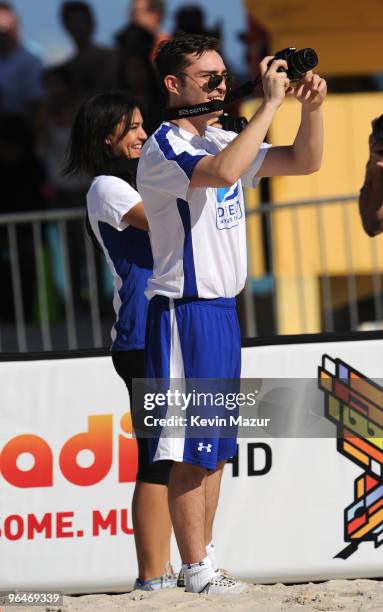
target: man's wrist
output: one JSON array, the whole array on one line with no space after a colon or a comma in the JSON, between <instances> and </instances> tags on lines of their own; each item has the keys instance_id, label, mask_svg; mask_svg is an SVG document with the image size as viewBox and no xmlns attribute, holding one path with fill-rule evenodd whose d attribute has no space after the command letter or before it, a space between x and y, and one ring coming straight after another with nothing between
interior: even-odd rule
<instances>
[{"instance_id":1,"label":"man's wrist","mask_svg":"<svg viewBox=\"0 0 383 612\"><path fill-rule=\"evenodd\" d=\"M308 115L316 111L320 111L322 107L323 101L322 102L314 104L310 103L301 102L302 106L302 113L304 113Z\"/></svg>"},{"instance_id":2,"label":"man's wrist","mask_svg":"<svg viewBox=\"0 0 383 612\"><path fill-rule=\"evenodd\" d=\"M260 108L262 108L267 111L270 111L274 113L276 112L281 104L281 102L276 101L272 99L270 100L264 100L261 105Z\"/></svg>"}]
</instances>

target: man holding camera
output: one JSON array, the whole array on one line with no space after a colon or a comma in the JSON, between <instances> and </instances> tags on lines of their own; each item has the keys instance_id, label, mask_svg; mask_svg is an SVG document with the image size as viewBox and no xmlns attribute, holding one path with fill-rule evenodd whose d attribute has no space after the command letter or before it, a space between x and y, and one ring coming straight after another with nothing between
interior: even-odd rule
<instances>
[{"instance_id":1,"label":"man holding camera","mask_svg":"<svg viewBox=\"0 0 383 612\"><path fill-rule=\"evenodd\" d=\"M383 115L372 122L372 126L373 130L369 138L369 158L366 167L365 180L360 192L359 203L359 208L363 226L367 234L372 237L383 231Z\"/></svg>"},{"instance_id":2,"label":"man holding camera","mask_svg":"<svg viewBox=\"0 0 383 612\"><path fill-rule=\"evenodd\" d=\"M150 300L146 344L146 377L151 378L213 378L239 379L241 352L240 332L235 307L235 297L243 288L246 277L246 235L242 185L256 187L261 177L307 174L318 170L321 164L323 132L321 106L326 94L326 82L309 71L293 89L286 74L287 62L267 57L260 64L264 94L262 105L239 135L207 125L223 111L187 116L163 123L144 146L138 169L138 185L149 224L154 263L153 277L148 282L147 295ZM169 505L185 576L186 591L217 594L241 592L245 586L216 567L212 542L212 527L218 500L222 471L225 461L236 453L236 438L217 437L190 438L186 427L184 437L151 439L152 460L169 459L174 461L169 483ZM179 35L161 47L155 63L168 98L168 109L203 104L215 100L224 100L227 89L227 71L215 39L194 35ZM302 105L301 122L294 142L291 146L271 147L263 142L272 120L287 94L294 95Z\"/></svg>"}]
</instances>

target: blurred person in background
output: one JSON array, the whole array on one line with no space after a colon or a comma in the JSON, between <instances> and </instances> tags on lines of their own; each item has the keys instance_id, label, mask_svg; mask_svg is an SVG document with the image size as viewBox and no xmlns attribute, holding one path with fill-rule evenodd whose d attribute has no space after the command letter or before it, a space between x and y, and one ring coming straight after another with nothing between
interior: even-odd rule
<instances>
[{"instance_id":1,"label":"blurred person in background","mask_svg":"<svg viewBox=\"0 0 383 612\"><path fill-rule=\"evenodd\" d=\"M44 209L44 167L37 157L35 151L34 131L26 118L19 115L2 113L0 117L0 177L2 194L0 206L0 214L25 211L29 212ZM27 321L33 319L33 311L36 295L35 291L36 283L36 264L32 230L30 225L17 225L16 233L22 290L24 316ZM12 293L11 246L8 241L6 227L0 227L0 272L6 290L2 292L0 303L0 317L9 320L15 320L15 306Z\"/></svg>"},{"instance_id":2,"label":"blurred person in background","mask_svg":"<svg viewBox=\"0 0 383 612\"><path fill-rule=\"evenodd\" d=\"M76 89L73 74L66 66L57 66L46 70L44 74L44 78L47 95L44 111L44 128L41 134L40 143L41 154L45 161L47 172L47 177L50 188L50 206L54 208L61 208L77 206L83 206L85 202L85 196L90 184L90 178L83 176L65 176L62 172L73 122L81 103L80 93Z\"/></svg>"},{"instance_id":3,"label":"blurred person in background","mask_svg":"<svg viewBox=\"0 0 383 612\"><path fill-rule=\"evenodd\" d=\"M245 55L245 62L247 66L247 77L254 80L256 73L257 75L260 61L270 52L270 45L268 31L253 17L248 15L246 30L238 34L238 37L244 45ZM256 87L254 95L258 96L262 96L262 85L260 84Z\"/></svg>"},{"instance_id":4,"label":"blurred person in background","mask_svg":"<svg viewBox=\"0 0 383 612\"><path fill-rule=\"evenodd\" d=\"M117 34L116 38L123 38L127 29L128 29L131 24L142 27L153 36L153 43L150 56L152 61L153 60L161 43L169 39L170 37L168 33L161 31L161 26L165 13L165 0L131 0L128 24L119 32Z\"/></svg>"},{"instance_id":5,"label":"blurred person in background","mask_svg":"<svg viewBox=\"0 0 383 612\"><path fill-rule=\"evenodd\" d=\"M39 140L39 153L45 164L47 181L46 188L47 206L52 209L84 207L86 200L86 193L90 184L90 179L86 176L71 176L63 175L63 169L72 126L77 112L81 103L81 92L77 89L72 72L66 66L55 66L45 71L44 78L47 96L44 106L44 119ZM71 280L75 306L88 308L89 304L83 229L83 224L78 220L69 220L67 224ZM57 223L48 223L46 229L46 237L48 242L50 254L50 261L55 287L62 301L64 301L66 293L61 239Z\"/></svg>"},{"instance_id":6,"label":"blurred person in background","mask_svg":"<svg viewBox=\"0 0 383 612\"><path fill-rule=\"evenodd\" d=\"M64 64L65 69L71 73L76 89L82 93L84 98L98 90L116 87L117 58L114 50L95 44L93 40L95 29L95 20L93 12L87 3L79 1L68 1L63 3L60 14L62 23L69 36L72 40L76 50L75 54Z\"/></svg>"},{"instance_id":7,"label":"blurred person in background","mask_svg":"<svg viewBox=\"0 0 383 612\"><path fill-rule=\"evenodd\" d=\"M115 35L115 40L119 54L120 53L128 54L134 52L139 52L146 58L150 59L155 39L153 34L145 28L136 24L131 23Z\"/></svg>"},{"instance_id":8,"label":"blurred person in background","mask_svg":"<svg viewBox=\"0 0 383 612\"><path fill-rule=\"evenodd\" d=\"M150 135L155 131L161 122L164 102L164 96L155 70L150 58L154 42L154 37L152 33L140 25L131 24L115 36L118 53L118 74L117 81L119 89L132 94L145 109L145 124L146 132Z\"/></svg>"},{"instance_id":9,"label":"blurred person in background","mask_svg":"<svg viewBox=\"0 0 383 612\"><path fill-rule=\"evenodd\" d=\"M218 39L221 39L221 28L219 24L217 24L211 29L207 28L205 21L205 14L201 7L197 5L190 4L184 6L177 11L175 15L175 23L173 31L173 35L175 35L182 32L192 34L199 34L208 36L212 36Z\"/></svg>"},{"instance_id":10,"label":"blurred person in background","mask_svg":"<svg viewBox=\"0 0 383 612\"><path fill-rule=\"evenodd\" d=\"M19 25L16 14L11 5L5 2L0 2L0 113L17 113L28 119L34 125L38 119L41 103L44 96L44 90L42 80L42 64L40 59L24 48L20 42Z\"/></svg>"},{"instance_id":11,"label":"blurred person in background","mask_svg":"<svg viewBox=\"0 0 383 612\"><path fill-rule=\"evenodd\" d=\"M114 367L125 383L132 399L133 378L144 378L144 340L148 305L148 301L144 294L147 281L152 272L153 262L144 207L136 187L136 172L142 146L147 137L144 128L140 103L123 92L116 91L98 94L85 101L81 107L75 120L71 136L68 159L65 172L69 174L86 174L92 178L92 183L87 195L87 211L91 234L104 253L114 279L115 291L113 303L116 314L116 321L112 331L112 356ZM171 461L164 461L154 464L149 464L148 439L138 438L138 472L132 507L132 513L139 572L134 588L145 590L154 590L176 586L176 579L170 564L170 537L172 529L168 506L167 486L171 465ZM131 404L132 421L135 426L135 406Z\"/></svg>"},{"instance_id":12,"label":"blurred person in background","mask_svg":"<svg viewBox=\"0 0 383 612\"><path fill-rule=\"evenodd\" d=\"M129 92L138 100L145 110L145 126L148 134L151 135L159 126L163 117L164 96L158 81L157 75L149 57L140 53L139 49L129 52L120 54L119 63L118 84L120 89L124 91Z\"/></svg>"},{"instance_id":13,"label":"blurred person in background","mask_svg":"<svg viewBox=\"0 0 383 612\"><path fill-rule=\"evenodd\" d=\"M4 113L0 115L0 173L2 194L0 208L1 214L37 210L44 208L44 191L45 175L44 168L35 153L35 136L32 127L26 118L16 114Z\"/></svg>"},{"instance_id":14,"label":"blurred person in background","mask_svg":"<svg viewBox=\"0 0 383 612\"><path fill-rule=\"evenodd\" d=\"M359 199L359 209L364 230L368 235L372 237L383 232L383 115L372 121L372 126L373 130L369 137L369 158L367 162L364 183L361 189Z\"/></svg>"},{"instance_id":15,"label":"blurred person in background","mask_svg":"<svg viewBox=\"0 0 383 612\"><path fill-rule=\"evenodd\" d=\"M66 177L60 176L62 168L58 166L62 159L64 147L68 141L71 125L80 102L97 91L116 87L118 60L116 51L94 43L96 24L94 13L87 2L67 0L61 6L60 15L61 21L75 48L75 54L60 66L61 73L56 72L48 75L48 82L50 86L48 123L46 132L49 154L53 153L54 161L49 162L49 170L52 181L52 195L51 204L56 207L71 207L84 206L86 199L86 193L89 183L85 177ZM81 309L88 310L89 300L85 259L85 249L82 224L76 221L68 222L68 236L70 263L75 305ZM63 268L60 255L61 250L56 247L56 279ZM59 282L59 290L62 296L65 289L62 274ZM60 80L62 90L61 94L53 91L58 85ZM108 292L103 277L103 294ZM51 249L56 240L51 235L50 239Z\"/></svg>"}]
</instances>

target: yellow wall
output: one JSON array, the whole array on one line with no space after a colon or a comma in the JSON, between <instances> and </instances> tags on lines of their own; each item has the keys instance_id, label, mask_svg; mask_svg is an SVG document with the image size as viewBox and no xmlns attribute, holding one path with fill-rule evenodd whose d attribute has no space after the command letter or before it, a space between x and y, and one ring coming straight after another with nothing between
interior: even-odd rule
<instances>
[{"instance_id":1,"label":"yellow wall","mask_svg":"<svg viewBox=\"0 0 383 612\"><path fill-rule=\"evenodd\" d=\"M382 37L383 7L381 0L363 0L363 2L353 2L349 0L322 0L315 2L304 0L244 0L244 5L250 15L259 21L269 33L272 53L289 46L300 47L313 47L319 55L319 67L322 74L326 75L369 74L383 71Z\"/></svg>"},{"instance_id":2,"label":"yellow wall","mask_svg":"<svg viewBox=\"0 0 383 612\"><path fill-rule=\"evenodd\" d=\"M369 238L362 229L357 205L352 202L348 204L327 205L320 208L316 206L304 209L279 211L272 213L274 273L276 278L279 324L279 333L316 332L320 330L320 311L319 276L326 272L331 276L347 274L351 262L355 274L371 274L371 240L379 253L383 253L383 237ZM368 154L368 136L371 130L370 121L383 112L383 94L379 93L369 94L329 95L324 105L325 137L324 157L321 170L313 175L298 177L279 177L271 180L271 200L278 203L354 194L358 193L364 179L364 172ZM300 104L289 98L280 108L272 124L268 140L274 145L292 144L300 119ZM245 105L246 113L250 116L260 101L256 101ZM259 259L259 253L252 248L252 259ZM379 257L379 267L383 272L383 256ZM337 295L338 302L342 302L342 295ZM307 318L302 330L302 319ZM324 230L320 234L320 222ZM345 232L348 225L349 233Z\"/></svg>"},{"instance_id":3,"label":"yellow wall","mask_svg":"<svg viewBox=\"0 0 383 612\"><path fill-rule=\"evenodd\" d=\"M259 278L263 276L265 272L264 250L262 228L261 214L248 215L247 222L247 231L248 259L249 267L248 274L253 278ZM261 202L260 188L255 189L246 189L246 210L254 210ZM249 120L261 101L257 100L243 103L241 110L241 114Z\"/></svg>"},{"instance_id":4,"label":"yellow wall","mask_svg":"<svg viewBox=\"0 0 383 612\"><path fill-rule=\"evenodd\" d=\"M370 125L371 120L383 111L383 93L373 94L329 95L324 105L325 140L323 162L320 171L312 175L300 177L278 177L272 180L272 201L283 202L358 193L364 179L365 166L368 156L368 136L371 130ZM331 205L325 211L325 240L329 267L333 273L344 273L346 269L344 235L344 206ZM317 209L308 210L299 212L298 217L303 240L304 256L302 263L304 270L311 273L320 270ZM286 100L278 112L270 130L270 139L273 144L291 144L299 124L300 106L295 100ZM350 230L353 238L353 265L359 271L365 271L370 267L369 247L370 239L362 230L358 210L354 205L345 205L349 213ZM282 255L277 254L277 270L286 273L292 273L294 269L292 252L283 245L292 239L292 232L288 222L291 217L291 212L282 212L275 215L273 226L277 236L277 242Z\"/></svg>"}]
</instances>

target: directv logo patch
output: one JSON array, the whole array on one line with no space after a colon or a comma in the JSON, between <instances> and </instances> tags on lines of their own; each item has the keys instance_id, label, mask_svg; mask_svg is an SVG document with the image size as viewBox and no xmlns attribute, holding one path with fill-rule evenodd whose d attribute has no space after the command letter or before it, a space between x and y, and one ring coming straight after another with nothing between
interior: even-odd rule
<instances>
[{"instance_id":1,"label":"directv logo patch","mask_svg":"<svg viewBox=\"0 0 383 612\"><path fill-rule=\"evenodd\" d=\"M239 221L243 216L238 193L238 183L228 188L216 188L217 196L216 222L217 227L219 230L230 229L237 226Z\"/></svg>"}]
</instances>

